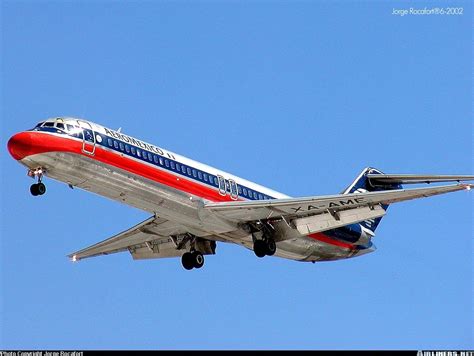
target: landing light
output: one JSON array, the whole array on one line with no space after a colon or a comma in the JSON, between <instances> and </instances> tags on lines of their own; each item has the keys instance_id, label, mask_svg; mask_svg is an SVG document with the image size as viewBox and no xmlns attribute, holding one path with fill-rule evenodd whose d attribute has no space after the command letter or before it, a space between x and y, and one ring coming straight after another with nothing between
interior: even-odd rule
<instances>
[{"instance_id":1,"label":"landing light","mask_svg":"<svg viewBox=\"0 0 474 356\"><path fill-rule=\"evenodd\" d=\"M72 255L72 262L76 262L77 260L77 258L75 254L73 257Z\"/></svg>"}]
</instances>

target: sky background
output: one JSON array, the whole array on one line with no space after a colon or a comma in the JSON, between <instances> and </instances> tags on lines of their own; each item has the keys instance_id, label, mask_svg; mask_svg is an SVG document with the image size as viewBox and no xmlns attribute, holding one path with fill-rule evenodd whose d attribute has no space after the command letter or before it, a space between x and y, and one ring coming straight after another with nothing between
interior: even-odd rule
<instances>
[{"instance_id":1,"label":"sky background","mask_svg":"<svg viewBox=\"0 0 474 356\"><path fill-rule=\"evenodd\" d=\"M82 117L135 137L296 197L339 193L368 165L389 173L473 174L472 7L468 2L370 2L210 1L117 2L1 1L1 215L0 349L473 349L473 194L461 192L393 205L377 230L375 253L348 260L311 264L276 258L257 259L252 251L219 242L216 256L208 256L203 270L184 271L178 258L135 262L125 253L71 263L65 255L127 229L148 217L146 213L46 178L47 195L36 198L30 196L26 169L11 158L5 146L10 135L32 127L41 119L58 116ZM443 6L463 7L463 16L394 16L391 10Z\"/></svg>"}]
</instances>

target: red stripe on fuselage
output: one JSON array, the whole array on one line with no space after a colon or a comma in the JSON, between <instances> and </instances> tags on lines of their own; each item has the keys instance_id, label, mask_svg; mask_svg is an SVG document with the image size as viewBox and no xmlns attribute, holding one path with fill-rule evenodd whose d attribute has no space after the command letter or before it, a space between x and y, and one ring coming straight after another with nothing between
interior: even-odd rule
<instances>
[{"instance_id":1,"label":"red stripe on fuselage","mask_svg":"<svg viewBox=\"0 0 474 356\"><path fill-rule=\"evenodd\" d=\"M340 247L345 248L352 250L356 248L352 245L338 240L333 239L322 233L313 233L315 234L306 235L309 237L316 240L329 244Z\"/></svg>"},{"instance_id":2,"label":"red stripe on fuselage","mask_svg":"<svg viewBox=\"0 0 474 356\"><path fill-rule=\"evenodd\" d=\"M82 150L84 142L73 139L50 134L35 132L24 132L29 135L30 147L27 155L31 155L55 151L75 153L127 171L137 175L190 194L198 196L215 202L222 201L232 201L229 195L223 196L219 194L218 190L192 181L180 175L175 175L160 169L143 161L139 161L120 153L108 150L99 145L96 146L94 155L85 154ZM86 149L92 152L92 145L86 143Z\"/></svg>"}]
</instances>

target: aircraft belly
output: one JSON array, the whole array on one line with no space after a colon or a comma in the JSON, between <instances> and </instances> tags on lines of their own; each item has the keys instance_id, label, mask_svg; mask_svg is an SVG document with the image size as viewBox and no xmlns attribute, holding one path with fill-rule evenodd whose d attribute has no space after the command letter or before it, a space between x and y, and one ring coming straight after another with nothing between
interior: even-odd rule
<instances>
[{"instance_id":1,"label":"aircraft belly","mask_svg":"<svg viewBox=\"0 0 474 356\"><path fill-rule=\"evenodd\" d=\"M209 231L202 222L198 213L198 207L203 204L197 199L190 199L191 195L149 180L115 167L93 160L86 156L71 153L59 152L51 152L34 155L24 159L22 163L30 168L40 166L45 168L47 176L74 186L149 212L184 225L189 228L189 232L197 236L209 235Z\"/></svg>"}]
</instances>

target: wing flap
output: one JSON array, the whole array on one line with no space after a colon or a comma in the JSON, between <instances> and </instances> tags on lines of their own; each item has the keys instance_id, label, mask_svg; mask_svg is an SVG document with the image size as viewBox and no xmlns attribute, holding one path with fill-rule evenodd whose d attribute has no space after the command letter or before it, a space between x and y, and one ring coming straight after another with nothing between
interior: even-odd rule
<instances>
[{"instance_id":1,"label":"wing flap","mask_svg":"<svg viewBox=\"0 0 474 356\"><path fill-rule=\"evenodd\" d=\"M303 235L326 231L347 225L359 222L384 216L387 212L379 205L378 205L371 208L365 207L356 208L342 211L339 213L325 213L302 218L296 219L293 222L297 230Z\"/></svg>"}]
</instances>

